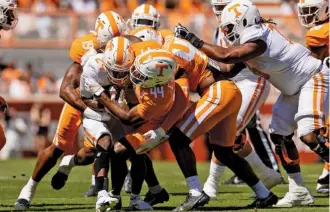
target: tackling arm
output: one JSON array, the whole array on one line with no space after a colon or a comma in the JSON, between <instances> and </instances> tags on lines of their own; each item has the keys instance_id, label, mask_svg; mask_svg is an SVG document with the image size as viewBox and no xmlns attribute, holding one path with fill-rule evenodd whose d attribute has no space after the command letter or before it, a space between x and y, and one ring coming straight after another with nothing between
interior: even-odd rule
<instances>
[{"instance_id":1,"label":"tackling arm","mask_svg":"<svg viewBox=\"0 0 330 212\"><path fill-rule=\"evenodd\" d=\"M266 51L267 47L266 43L263 41L259 40L251 42L242 45L229 47L230 48L223 48L219 46L207 43L204 43L200 50L206 54L206 55L215 60L221 62L228 64L238 63L246 61L258 56L262 54Z\"/></svg>"},{"instance_id":2,"label":"tackling arm","mask_svg":"<svg viewBox=\"0 0 330 212\"><path fill-rule=\"evenodd\" d=\"M82 72L82 68L80 64L75 62L73 62L67 70L61 85L60 92L60 96L65 102L69 104L76 109L82 111L84 111L87 107L83 100L81 99L80 95L77 91L76 89L79 88L80 80L80 76Z\"/></svg>"},{"instance_id":3,"label":"tackling arm","mask_svg":"<svg viewBox=\"0 0 330 212\"><path fill-rule=\"evenodd\" d=\"M121 107L119 103L118 104L115 100L111 100L108 95L104 92L102 92L99 98L99 102L103 104L108 110L121 120L121 122L127 125L133 125L142 120L140 119L142 119L138 113L137 106L136 106L129 110L125 109L123 108L125 107Z\"/></svg>"}]
</instances>

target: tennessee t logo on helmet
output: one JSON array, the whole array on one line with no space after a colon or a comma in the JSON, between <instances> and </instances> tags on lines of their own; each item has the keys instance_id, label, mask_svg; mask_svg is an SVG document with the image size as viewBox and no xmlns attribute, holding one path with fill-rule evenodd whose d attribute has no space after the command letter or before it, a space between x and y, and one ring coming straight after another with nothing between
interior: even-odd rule
<instances>
[{"instance_id":1,"label":"tennessee t logo on helmet","mask_svg":"<svg viewBox=\"0 0 330 212\"><path fill-rule=\"evenodd\" d=\"M240 7L240 4L236 4L231 7L229 8L228 9L229 12L234 11L237 18L238 17L243 14L237 10L237 7Z\"/></svg>"}]
</instances>

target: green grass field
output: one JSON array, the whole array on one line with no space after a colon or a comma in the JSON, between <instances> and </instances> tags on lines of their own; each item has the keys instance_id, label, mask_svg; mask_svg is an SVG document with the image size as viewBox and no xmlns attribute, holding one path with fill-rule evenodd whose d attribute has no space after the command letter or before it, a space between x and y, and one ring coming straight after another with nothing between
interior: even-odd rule
<instances>
[{"instance_id":1,"label":"green grass field","mask_svg":"<svg viewBox=\"0 0 330 212\"><path fill-rule=\"evenodd\" d=\"M53 190L50 184L50 180L56 169L52 170L39 185L31 207L31 211L78 211L76 212L94 211L95 203L95 198L85 198L80 195L90 187L90 167L77 167L72 172L65 187L60 191ZM22 187L28 180L34 167L35 160L25 160L16 160L0 161L0 211L12 211L14 203ZM155 206L154 209L158 211L168 211L173 209L181 203L186 198L187 189L184 178L179 169L176 163L160 162L155 162L155 168L161 183L171 195L170 201L165 204ZM245 185L235 186L225 186L221 185L217 201L211 201L206 207L198 209L202 211L246 211L255 212L256 210L247 210L243 208L253 201L250 197L252 193L250 189ZM322 164L316 165L306 165L302 167L304 177L307 184L317 199L314 206L304 207L299 207L291 209L272 209L258 210L260 211L315 212L329 211L329 200L327 196L316 194L315 191L316 181L322 169ZM208 163L199 163L198 168L201 182L204 182L208 173ZM279 185L272 190L281 198L287 190L287 185ZM129 199L127 194L123 193L123 206L127 209ZM228 179L232 174L227 170L223 179ZM146 187L144 184L143 195L146 191Z\"/></svg>"}]
</instances>

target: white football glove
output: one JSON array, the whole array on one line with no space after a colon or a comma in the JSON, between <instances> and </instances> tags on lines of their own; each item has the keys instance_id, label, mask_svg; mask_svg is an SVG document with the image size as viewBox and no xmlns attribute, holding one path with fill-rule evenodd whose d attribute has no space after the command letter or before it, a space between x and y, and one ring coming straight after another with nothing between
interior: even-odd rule
<instances>
[{"instance_id":1,"label":"white football glove","mask_svg":"<svg viewBox=\"0 0 330 212\"><path fill-rule=\"evenodd\" d=\"M86 78L84 81L84 87L86 90L87 91L91 93L95 96L99 97L104 90L104 88L95 80L91 78Z\"/></svg>"},{"instance_id":2,"label":"white football glove","mask_svg":"<svg viewBox=\"0 0 330 212\"><path fill-rule=\"evenodd\" d=\"M192 45L198 49L199 49L204 45L204 41L198 38L195 34L190 32L187 28L183 26L180 23L175 26L174 31L176 37L184 39L190 42Z\"/></svg>"},{"instance_id":3,"label":"white football glove","mask_svg":"<svg viewBox=\"0 0 330 212\"><path fill-rule=\"evenodd\" d=\"M175 36L181 38L186 39L187 36L190 32L187 28L183 26L179 23L174 27L174 32Z\"/></svg>"},{"instance_id":4,"label":"white football glove","mask_svg":"<svg viewBox=\"0 0 330 212\"><path fill-rule=\"evenodd\" d=\"M87 107L84 111L83 113L84 117L98 121L109 121L111 118L110 114L106 112L99 112L95 111L88 107Z\"/></svg>"},{"instance_id":5,"label":"white football glove","mask_svg":"<svg viewBox=\"0 0 330 212\"><path fill-rule=\"evenodd\" d=\"M141 136L147 140L141 144L139 148L139 149L136 150L136 153L139 154L145 153L149 151L157 146L169 138L166 135L166 133L162 127L159 128L155 130L151 130Z\"/></svg>"}]
</instances>

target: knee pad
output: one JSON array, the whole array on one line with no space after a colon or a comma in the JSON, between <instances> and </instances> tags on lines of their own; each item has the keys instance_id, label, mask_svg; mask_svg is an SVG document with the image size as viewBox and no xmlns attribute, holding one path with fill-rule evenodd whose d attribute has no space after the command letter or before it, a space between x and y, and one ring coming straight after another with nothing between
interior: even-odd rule
<instances>
[{"instance_id":1,"label":"knee pad","mask_svg":"<svg viewBox=\"0 0 330 212\"><path fill-rule=\"evenodd\" d=\"M110 152L105 150L101 147L97 145L96 147L97 151L97 154L96 154L94 166L96 176L98 174L100 170L104 168L104 169L109 170Z\"/></svg>"},{"instance_id":2,"label":"knee pad","mask_svg":"<svg viewBox=\"0 0 330 212\"><path fill-rule=\"evenodd\" d=\"M293 134L286 136L284 136L276 134L271 134L270 137L275 146L275 153L279 156L282 163L282 165L294 165L299 164L300 161L299 156L297 153L297 157L295 160L292 156L291 158L289 152L297 152L297 149L295 144L293 140L292 141Z\"/></svg>"},{"instance_id":3,"label":"knee pad","mask_svg":"<svg viewBox=\"0 0 330 212\"><path fill-rule=\"evenodd\" d=\"M245 134L244 133L240 133L240 135L236 137L235 142L233 147L233 151L236 153L240 152L244 147L246 145L247 139Z\"/></svg>"}]
</instances>

